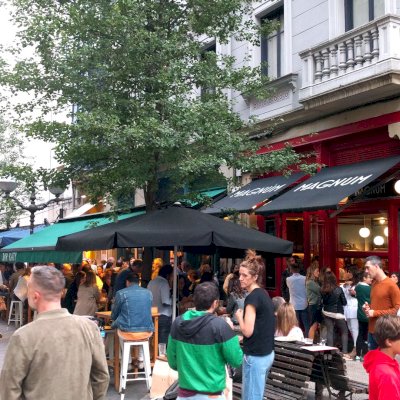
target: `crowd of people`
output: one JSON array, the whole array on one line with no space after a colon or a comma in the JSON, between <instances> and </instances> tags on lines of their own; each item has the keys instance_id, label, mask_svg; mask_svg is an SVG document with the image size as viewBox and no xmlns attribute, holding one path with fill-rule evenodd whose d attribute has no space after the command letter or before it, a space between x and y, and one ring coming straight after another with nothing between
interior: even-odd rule
<instances>
[{"instance_id":1,"label":"crowd of people","mask_svg":"<svg viewBox=\"0 0 400 400\"><path fill-rule=\"evenodd\" d=\"M369 374L373 392L378 393L377 383L386 373L385 383L393 398L400 399L400 372L393 359L400 351L400 317L396 316L400 306L399 275L386 276L381 258L374 256L366 258L364 268L350 267L340 283L330 268L321 268L316 258L305 271L294 257L287 258L287 268L282 275L282 296L270 298L262 283L266 268L262 258L250 249L245 259L239 264L234 266L221 283L216 279L209 264L205 262L196 270L184 261L177 266L177 318L172 322L172 294L173 266L154 258L149 283L144 278L142 260L133 258L128 261L109 259L97 265L86 260L77 266L68 264L27 267L22 263L16 263L14 273L2 265L0 288L5 296L27 302L38 314L33 322L18 330L11 338L0 380L0 399L34 398L47 398L36 384L39 378L49 376L58 366L43 361L50 352L63 360L63 371L86 392L76 398L104 398L109 378L104 348L97 329L88 317L94 317L98 308L111 309L112 327L124 332L136 333L142 339L149 338L153 333L152 307L157 307L159 315L159 342L166 345L169 365L179 373L178 399L224 398L226 383L226 364L238 369L242 363L242 400L262 399L265 388L266 378L274 360L274 339L277 337L300 341L306 340L338 347L346 360L361 360ZM78 379L74 368L78 363L85 371ZM139 353L136 368L143 368L143 355ZM37 365L37 370L31 371L30 365ZM74 349L67 344L73 341Z\"/></svg>"}]
</instances>

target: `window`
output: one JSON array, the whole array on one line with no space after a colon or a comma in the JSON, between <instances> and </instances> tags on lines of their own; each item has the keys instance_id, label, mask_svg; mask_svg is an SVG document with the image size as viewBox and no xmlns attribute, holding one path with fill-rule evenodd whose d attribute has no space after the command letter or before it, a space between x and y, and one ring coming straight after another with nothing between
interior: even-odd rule
<instances>
[{"instance_id":1,"label":"window","mask_svg":"<svg viewBox=\"0 0 400 400\"><path fill-rule=\"evenodd\" d=\"M367 23L383 15L385 11L385 0L345 0L345 27L346 31L350 30L357 27Z\"/></svg>"},{"instance_id":2,"label":"window","mask_svg":"<svg viewBox=\"0 0 400 400\"><path fill-rule=\"evenodd\" d=\"M261 25L266 21L273 21L277 23L278 27L267 36L261 36L261 54L262 70L263 74L268 76L271 78L277 78L281 77L283 69L284 51L284 16L283 7L281 7L261 18Z\"/></svg>"},{"instance_id":3,"label":"window","mask_svg":"<svg viewBox=\"0 0 400 400\"><path fill-rule=\"evenodd\" d=\"M216 53L216 46L215 42L204 49L201 55L201 59L204 60L206 60L208 52L209 53ZM215 87L209 86L202 86L201 89L201 97L203 98L207 96L208 95L213 95L215 92Z\"/></svg>"},{"instance_id":4,"label":"window","mask_svg":"<svg viewBox=\"0 0 400 400\"><path fill-rule=\"evenodd\" d=\"M360 252L383 251L387 251L388 247L388 238L389 234L388 229L388 217L386 212L381 212L376 214L352 215L346 215L338 218L338 250L348 252Z\"/></svg>"}]
</instances>

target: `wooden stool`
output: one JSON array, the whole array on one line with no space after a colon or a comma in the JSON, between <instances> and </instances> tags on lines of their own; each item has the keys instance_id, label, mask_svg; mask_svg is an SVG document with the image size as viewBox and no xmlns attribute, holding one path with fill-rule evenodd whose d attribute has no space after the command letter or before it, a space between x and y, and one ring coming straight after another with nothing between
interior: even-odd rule
<instances>
[{"instance_id":1,"label":"wooden stool","mask_svg":"<svg viewBox=\"0 0 400 400\"><path fill-rule=\"evenodd\" d=\"M151 366L150 362L149 339L153 332L124 332L118 329L117 332L119 339L122 355L120 375L120 383L119 392L122 400L123 400L125 395L126 383L130 381L146 380L147 389L150 390L151 384ZM131 350L132 347L143 348L144 366L144 372L140 372L128 373L129 362ZM136 377L128 377L128 375L133 375Z\"/></svg>"},{"instance_id":2,"label":"wooden stool","mask_svg":"<svg viewBox=\"0 0 400 400\"><path fill-rule=\"evenodd\" d=\"M8 321L8 325L10 325L10 322L15 322L15 325L17 328L18 324L21 326L23 325L23 303L22 301L12 300L10 304L9 316Z\"/></svg>"}]
</instances>

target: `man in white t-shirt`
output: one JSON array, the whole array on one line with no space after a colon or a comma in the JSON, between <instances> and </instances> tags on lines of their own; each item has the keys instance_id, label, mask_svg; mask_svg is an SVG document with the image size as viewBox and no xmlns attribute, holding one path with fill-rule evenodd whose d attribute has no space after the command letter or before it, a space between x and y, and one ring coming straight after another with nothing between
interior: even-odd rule
<instances>
[{"instance_id":1,"label":"man in white t-shirt","mask_svg":"<svg viewBox=\"0 0 400 400\"><path fill-rule=\"evenodd\" d=\"M308 337L309 325L308 306L306 292L306 277L300 274L300 269L298 264L292 264L290 268L292 273L292 275L286 278L286 282L289 290L290 298L290 302L294 307L299 324L302 324L304 329L305 337Z\"/></svg>"}]
</instances>

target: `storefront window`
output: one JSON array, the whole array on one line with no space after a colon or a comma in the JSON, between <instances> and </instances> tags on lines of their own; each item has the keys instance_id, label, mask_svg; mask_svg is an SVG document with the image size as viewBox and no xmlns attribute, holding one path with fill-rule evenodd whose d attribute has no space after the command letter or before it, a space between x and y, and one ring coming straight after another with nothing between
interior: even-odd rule
<instances>
[{"instance_id":1,"label":"storefront window","mask_svg":"<svg viewBox=\"0 0 400 400\"><path fill-rule=\"evenodd\" d=\"M320 244L322 239L322 235L323 221L319 219L317 214L314 214L310 216L310 259L313 259L312 258L320 255Z\"/></svg>"},{"instance_id":2,"label":"storefront window","mask_svg":"<svg viewBox=\"0 0 400 400\"><path fill-rule=\"evenodd\" d=\"M288 240L293 242L293 253L303 258L304 254L304 243L303 222L303 218L291 217L286 219L287 239Z\"/></svg>"},{"instance_id":3,"label":"storefront window","mask_svg":"<svg viewBox=\"0 0 400 400\"><path fill-rule=\"evenodd\" d=\"M387 251L388 247L388 220L386 211L378 214L342 216L338 218L338 251L344 251L354 252L361 251Z\"/></svg>"},{"instance_id":4,"label":"storefront window","mask_svg":"<svg viewBox=\"0 0 400 400\"><path fill-rule=\"evenodd\" d=\"M341 281L351 279L347 274L348 272L357 271L363 271L365 266L365 258L355 257L348 257L344 258L336 258L336 265L338 269L338 274ZM382 258L383 270L389 275L388 262L388 258Z\"/></svg>"}]
</instances>

